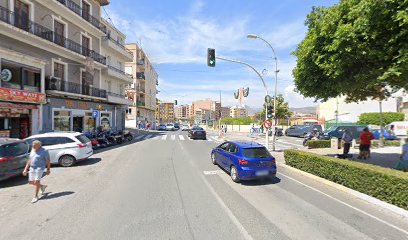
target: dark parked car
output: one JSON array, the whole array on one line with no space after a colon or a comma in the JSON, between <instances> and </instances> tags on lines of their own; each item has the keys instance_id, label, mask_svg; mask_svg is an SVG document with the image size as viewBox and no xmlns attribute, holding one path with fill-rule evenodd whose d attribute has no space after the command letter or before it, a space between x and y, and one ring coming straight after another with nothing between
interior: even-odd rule
<instances>
[{"instance_id":1,"label":"dark parked car","mask_svg":"<svg viewBox=\"0 0 408 240\"><path fill-rule=\"evenodd\" d=\"M203 128L195 126L196 127L191 128L188 133L188 137L191 139L201 139L206 140L206 132Z\"/></svg>"},{"instance_id":2,"label":"dark parked car","mask_svg":"<svg viewBox=\"0 0 408 240\"><path fill-rule=\"evenodd\" d=\"M29 157L30 151L29 152L30 146L25 142L20 140L12 139L0 139L0 181L7 179L11 177L20 175L22 172Z\"/></svg>"},{"instance_id":3,"label":"dark parked car","mask_svg":"<svg viewBox=\"0 0 408 240\"><path fill-rule=\"evenodd\" d=\"M352 134L354 139L359 139L360 134L364 131L362 130L367 126L348 125L350 126L333 126L326 130L321 134L319 138L325 140L329 140L332 138L336 138L341 139L344 133L345 129L348 129Z\"/></svg>"},{"instance_id":4,"label":"dark parked car","mask_svg":"<svg viewBox=\"0 0 408 240\"><path fill-rule=\"evenodd\" d=\"M179 123L175 123L174 126L175 129L178 130L180 129L180 124Z\"/></svg>"},{"instance_id":5,"label":"dark parked car","mask_svg":"<svg viewBox=\"0 0 408 240\"><path fill-rule=\"evenodd\" d=\"M234 182L238 182L242 180L249 180L263 178L275 178L277 169L275 159L263 145L253 142L237 142L225 142L212 150L211 157L213 164L218 165L230 173L231 177Z\"/></svg>"},{"instance_id":6,"label":"dark parked car","mask_svg":"<svg viewBox=\"0 0 408 240\"><path fill-rule=\"evenodd\" d=\"M320 125L294 125L287 129L286 128L285 134L286 136L303 137L309 132L310 132L314 129L318 129L316 130L321 133L322 131L322 126Z\"/></svg>"}]
</instances>

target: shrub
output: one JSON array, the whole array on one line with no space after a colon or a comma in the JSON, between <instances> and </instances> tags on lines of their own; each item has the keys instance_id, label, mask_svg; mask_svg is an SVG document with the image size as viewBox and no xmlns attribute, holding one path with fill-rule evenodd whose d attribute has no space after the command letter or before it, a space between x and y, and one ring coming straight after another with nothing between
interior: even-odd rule
<instances>
[{"instance_id":1,"label":"shrub","mask_svg":"<svg viewBox=\"0 0 408 240\"><path fill-rule=\"evenodd\" d=\"M370 113L362 113L359 117L359 121L357 122L361 124L372 125L380 125L380 113L374 112ZM383 121L385 125L397 121L404 121L405 116L404 113L394 112L384 112L383 115Z\"/></svg>"},{"instance_id":2,"label":"shrub","mask_svg":"<svg viewBox=\"0 0 408 240\"><path fill-rule=\"evenodd\" d=\"M245 117L243 118L225 118L221 119L221 123L223 124L232 125L248 125L252 123L255 123L255 121L249 117Z\"/></svg>"},{"instance_id":3,"label":"shrub","mask_svg":"<svg viewBox=\"0 0 408 240\"><path fill-rule=\"evenodd\" d=\"M329 140L310 140L307 142L307 146L310 148L330 148L331 146L331 141Z\"/></svg>"},{"instance_id":4,"label":"shrub","mask_svg":"<svg viewBox=\"0 0 408 240\"><path fill-rule=\"evenodd\" d=\"M400 141L398 140L388 140L384 141L384 146L392 146L399 147L400 145ZM372 142L372 146L374 147L378 147L379 145L379 140L373 140Z\"/></svg>"},{"instance_id":5,"label":"shrub","mask_svg":"<svg viewBox=\"0 0 408 240\"><path fill-rule=\"evenodd\" d=\"M395 170L357 162L319 155L297 150L285 150L284 154L286 163L291 166L342 185L355 190L366 194L408 210L408 174Z\"/></svg>"}]
</instances>

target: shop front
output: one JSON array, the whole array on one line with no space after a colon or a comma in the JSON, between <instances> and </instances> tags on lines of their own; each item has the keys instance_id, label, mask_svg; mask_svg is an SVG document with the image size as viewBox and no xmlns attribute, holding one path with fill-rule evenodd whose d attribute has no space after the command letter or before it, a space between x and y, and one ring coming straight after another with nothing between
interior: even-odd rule
<instances>
[{"instance_id":1,"label":"shop front","mask_svg":"<svg viewBox=\"0 0 408 240\"><path fill-rule=\"evenodd\" d=\"M104 129L121 129L123 128L121 116L117 113L122 110L117 106L104 103L67 99L53 98L49 98L49 103L45 105L43 110L44 118L44 124L43 128L45 132L52 131L65 131L88 132L96 130L100 126Z\"/></svg>"}]
</instances>

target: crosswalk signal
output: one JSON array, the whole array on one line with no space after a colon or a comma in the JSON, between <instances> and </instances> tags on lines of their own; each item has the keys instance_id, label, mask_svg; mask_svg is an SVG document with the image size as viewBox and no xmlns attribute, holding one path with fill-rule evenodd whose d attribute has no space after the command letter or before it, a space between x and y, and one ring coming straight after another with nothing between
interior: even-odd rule
<instances>
[{"instance_id":1,"label":"crosswalk signal","mask_svg":"<svg viewBox=\"0 0 408 240\"><path fill-rule=\"evenodd\" d=\"M272 106L267 106L267 118L269 119L273 119L273 115L274 115Z\"/></svg>"},{"instance_id":2,"label":"crosswalk signal","mask_svg":"<svg viewBox=\"0 0 408 240\"><path fill-rule=\"evenodd\" d=\"M215 53L215 49L209 48L208 47L207 56L207 65L210 67L215 67L216 62Z\"/></svg>"},{"instance_id":3,"label":"crosswalk signal","mask_svg":"<svg viewBox=\"0 0 408 240\"><path fill-rule=\"evenodd\" d=\"M174 100L174 105L178 105L178 101L176 100Z\"/></svg>"}]
</instances>

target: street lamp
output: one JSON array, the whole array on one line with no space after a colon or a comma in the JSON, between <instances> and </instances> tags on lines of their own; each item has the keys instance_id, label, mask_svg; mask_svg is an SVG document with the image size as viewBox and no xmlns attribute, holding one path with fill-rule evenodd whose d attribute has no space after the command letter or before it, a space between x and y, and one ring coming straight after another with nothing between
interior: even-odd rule
<instances>
[{"instance_id":1,"label":"street lamp","mask_svg":"<svg viewBox=\"0 0 408 240\"><path fill-rule=\"evenodd\" d=\"M274 94L274 117L273 115L274 123L274 128L275 126L276 128L277 118L277 111L276 113L277 107L277 99L276 101L277 95L277 76L279 71L278 68L277 61L277 57L274 49L270 43L261 37L258 36L254 34L249 34L248 33L247 38L252 39L259 39L266 43L272 50L274 56L275 64L275 75ZM275 135L275 128L273 130L272 150L275 151L276 136Z\"/></svg>"}]
</instances>

